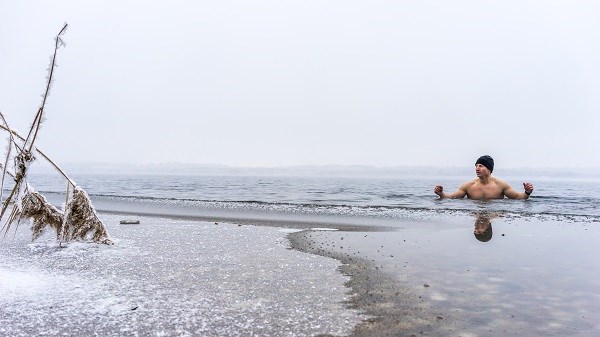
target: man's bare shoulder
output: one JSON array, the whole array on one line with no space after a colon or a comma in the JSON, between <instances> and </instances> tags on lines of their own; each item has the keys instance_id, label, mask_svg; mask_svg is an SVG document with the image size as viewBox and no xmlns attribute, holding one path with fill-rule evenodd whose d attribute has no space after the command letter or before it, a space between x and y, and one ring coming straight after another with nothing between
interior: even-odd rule
<instances>
[{"instance_id":1,"label":"man's bare shoulder","mask_svg":"<svg viewBox=\"0 0 600 337\"><path fill-rule=\"evenodd\" d=\"M508 188L511 186L508 183L503 180L499 179L495 177L491 177L491 180L497 185L503 188Z\"/></svg>"},{"instance_id":2,"label":"man's bare shoulder","mask_svg":"<svg viewBox=\"0 0 600 337\"><path fill-rule=\"evenodd\" d=\"M465 189L465 190L477 184L479 180L478 179L475 179L468 181L464 183L461 185L461 189Z\"/></svg>"},{"instance_id":3,"label":"man's bare shoulder","mask_svg":"<svg viewBox=\"0 0 600 337\"><path fill-rule=\"evenodd\" d=\"M465 182L464 185L473 185L478 183L480 181L478 180L480 179L476 178L475 179Z\"/></svg>"}]
</instances>

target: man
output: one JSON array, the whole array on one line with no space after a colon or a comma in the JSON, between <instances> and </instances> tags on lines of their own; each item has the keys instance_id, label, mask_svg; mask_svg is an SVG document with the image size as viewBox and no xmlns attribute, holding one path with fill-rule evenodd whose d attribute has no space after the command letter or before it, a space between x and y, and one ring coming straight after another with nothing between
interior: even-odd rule
<instances>
[{"instance_id":1,"label":"man","mask_svg":"<svg viewBox=\"0 0 600 337\"><path fill-rule=\"evenodd\" d=\"M519 192L514 189L507 183L501 180L491 176L494 165L494 160L489 155L484 155L477 159L475 166L475 170L477 178L471 181L464 183L456 192L449 194L443 193L443 187L439 185L435 186L434 192L441 198L462 198L466 196L471 199L485 200L494 199L501 199L505 197L513 199L528 199L534 188L530 182L523 183L524 188L524 192Z\"/></svg>"}]
</instances>

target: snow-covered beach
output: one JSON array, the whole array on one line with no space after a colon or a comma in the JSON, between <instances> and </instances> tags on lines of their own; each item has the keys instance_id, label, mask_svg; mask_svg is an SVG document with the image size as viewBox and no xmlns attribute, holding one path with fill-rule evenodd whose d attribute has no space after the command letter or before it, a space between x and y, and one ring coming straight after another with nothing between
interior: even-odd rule
<instances>
[{"instance_id":1,"label":"snow-covered beach","mask_svg":"<svg viewBox=\"0 0 600 337\"><path fill-rule=\"evenodd\" d=\"M349 279L338 272L339 261L290 249L286 236L289 229L170 219L155 217L134 217L142 222L138 225L119 225L122 215L101 214L115 242L114 246L89 243L73 243L61 248L50 233L31 244L29 227L25 223L14 233L10 232L0 245L0 336L56 335L83 336L309 336L321 334L347 335L361 318L356 310L346 308L348 288L343 285Z\"/></svg>"}]
</instances>

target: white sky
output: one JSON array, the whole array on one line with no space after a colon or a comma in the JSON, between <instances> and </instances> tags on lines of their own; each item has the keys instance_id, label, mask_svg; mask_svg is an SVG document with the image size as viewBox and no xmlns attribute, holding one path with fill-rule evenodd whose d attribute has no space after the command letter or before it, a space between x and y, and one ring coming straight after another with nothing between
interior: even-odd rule
<instances>
[{"instance_id":1,"label":"white sky","mask_svg":"<svg viewBox=\"0 0 600 337\"><path fill-rule=\"evenodd\" d=\"M64 37L67 47L59 50L59 65L42 133L37 145L59 162L95 162L150 163L173 162L258 166L353 164L381 166L408 165L471 166L480 154L491 154L499 167L600 167L600 5L600 1L348 1L59 1L0 1L0 108L12 126L24 134L40 103L54 36L66 21L71 26Z\"/></svg>"}]
</instances>

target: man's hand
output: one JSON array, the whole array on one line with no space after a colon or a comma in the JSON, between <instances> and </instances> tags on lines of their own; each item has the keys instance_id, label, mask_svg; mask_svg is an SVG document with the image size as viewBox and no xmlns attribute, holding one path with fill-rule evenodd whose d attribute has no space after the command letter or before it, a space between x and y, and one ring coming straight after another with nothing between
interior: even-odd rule
<instances>
[{"instance_id":1,"label":"man's hand","mask_svg":"<svg viewBox=\"0 0 600 337\"><path fill-rule=\"evenodd\" d=\"M443 197L443 187L440 185L436 185L434 191L434 193L441 197Z\"/></svg>"},{"instance_id":2,"label":"man's hand","mask_svg":"<svg viewBox=\"0 0 600 337\"><path fill-rule=\"evenodd\" d=\"M526 194L529 195L533 192L534 188L532 184L528 182L523 183L523 184L525 191Z\"/></svg>"}]
</instances>

